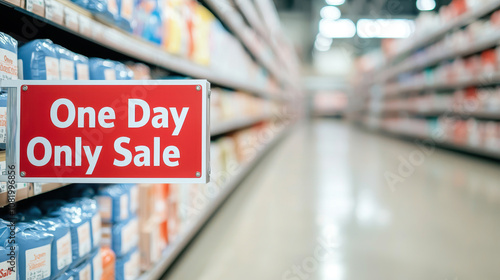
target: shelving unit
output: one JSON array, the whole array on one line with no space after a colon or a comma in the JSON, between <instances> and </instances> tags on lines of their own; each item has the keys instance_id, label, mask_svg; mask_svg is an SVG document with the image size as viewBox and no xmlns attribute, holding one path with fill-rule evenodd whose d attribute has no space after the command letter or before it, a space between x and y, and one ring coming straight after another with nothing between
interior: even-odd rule
<instances>
[{"instance_id":1,"label":"shelving unit","mask_svg":"<svg viewBox=\"0 0 500 280\"><path fill-rule=\"evenodd\" d=\"M292 105L290 95L300 90L297 77L299 70L293 68L298 65L293 53L288 57L279 49L286 47L281 39L276 40L261 19L262 15L252 1L242 0L235 3L239 8L226 1L212 0L201 1L241 44L251 60L252 72L247 76L238 74L239 69L231 68L217 65L217 61L211 61L209 66L199 65L187 57L166 52L163 47L113 26L68 0L53 0L76 12L78 19L88 23L88 28L75 28L64 21L56 22L35 14L4 0L0 0L0 26L6 26L2 31L14 36L19 42L26 42L34 39L47 38L74 52L90 57L99 57L121 61L129 61L142 63L166 73L194 78L207 79L213 86L253 95L267 101L270 108ZM187 225L184 231L178 234L174 241L169 243L160 261L151 269L138 278L142 280L158 279L168 268L222 204L265 155L281 140L292 125L288 125L286 129L277 134L259 150L256 156L249 162L239 167L236 173L221 187L221 191L192 223ZM242 114L229 121L210 124L213 141L232 139L227 134L249 128L257 124L274 121L278 116L266 114L249 117ZM55 182L46 184L30 184L25 188L17 189L16 201L28 200L38 195L72 186ZM7 193L0 193L0 208L8 205ZM37 27L33 36L25 32L26 24ZM245 56L242 61L248 61Z\"/></svg>"},{"instance_id":2,"label":"shelving unit","mask_svg":"<svg viewBox=\"0 0 500 280\"><path fill-rule=\"evenodd\" d=\"M483 17L491 12L500 8L500 1L494 1L475 10L466 13L456 18L456 19L441 26L433 32L408 43L407 47L400 50L390 61L387 65L388 68L395 64L405 56L420 49L429 45L447 34L455 29L460 28L469 24L479 18Z\"/></svg>"},{"instance_id":3,"label":"shelving unit","mask_svg":"<svg viewBox=\"0 0 500 280\"><path fill-rule=\"evenodd\" d=\"M488 125L500 123L500 113L485 105L475 110L458 110L458 104L466 103L464 95L469 93L471 88L491 89L490 93L496 98L497 87L500 83L500 72L489 68L478 70L474 63L474 72L466 67L454 71L452 63L448 68L432 68L459 59L464 59L460 65L466 65L468 59L490 49L500 47L500 35L494 31L497 25L480 23L475 29L468 29L462 36L479 39L469 41L464 45L457 44L453 45L447 41L439 42L447 36L464 28L478 20L483 20L500 9L500 1L495 0L469 11L444 24L433 31L401 42L406 44L393 56L388 58L385 64L369 72L364 74L363 83L356 87L355 91L358 96L356 106L352 111L351 119L364 126L407 138L429 139L421 130L425 127L446 126L449 131L453 131L452 126L462 125L463 129L465 120L471 120L473 124L470 129L476 129L473 133L479 133L478 125ZM500 159L500 151L447 141L436 143L438 146L496 159ZM388 131L384 126L391 123L398 124L413 123L422 125L413 134L407 131L397 130ZM435 123L438 117L447 117L454 120L453 124ZM429 98L434 94L449 95L445 99ZM418 104L406 104L414 101L423 102ZM488 31L484 30L478 31L479 27L486 27ZM447 105L442 103L447 100L451 103ZM440 48L434 45L438 41ZM465 144L468 139L461 139ZM463 73L475 73L469 75Z\"/></svg>"},{"instance_id":4,"label":"shelving unit","mask_svg":"<svg viewBox=\"0 0 500 280\"><path fill-rule=\"evenodd\" d=\"M80 32L53 22L19 7L15 6L8 2L0 0L0 12L7 16L0 18L0 23L16 26L20 19L28 17L28 20L36 20L45 23L43 35L53 32L52 36L65 37L64 42L68 41L67 47L78 50L78 45L81 41L87 44L91 43L92 47L103 48L106 50L99 49L95 52L114 52L114 55L124 56L128 58L150 64L194 78L201 78L209 80L213 84L229 88L237 89L257 95L264 98L279 98L280 90L268 88L259 85L256 81L246 80L234 77L234 72L221 72L216 69L199 65L183 57L167 53L158 46L116 28L106 25L95 18L88 12L71 2L66 0L56 0L67 7L71 8L82 16L88 18L92 30L91 34ZM75 36L80 40L73 47L71 41L67 39L68 34ZM18 24L20 29L23 25Z\"/></svg>"},{"instance_id":5,"label":"shelving unit","mask_svg":"<svg viewBox=\"0 0 500 280\"><path fill-rule=\"evenodd\" d=\"M262 148L252 161L239 168L238 173L225 185L221 187L222 190L218 197L209 204L201 216L189 225L181 235L170 244L163 256L162 260L154 267L140 277L139 280L152 280L159 279L167 269L169 267L188 245L192 239L209 220L221 205L236 188L240 182L244 179L259 162L286 134L291 128L286 128L275 136L273 140Z\"/></svg>"}]
</instances>

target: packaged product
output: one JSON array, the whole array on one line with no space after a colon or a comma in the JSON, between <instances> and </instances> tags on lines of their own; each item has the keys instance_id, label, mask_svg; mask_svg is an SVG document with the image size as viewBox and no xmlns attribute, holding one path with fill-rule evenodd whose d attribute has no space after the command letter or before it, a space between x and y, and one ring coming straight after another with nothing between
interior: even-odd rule
<instances>
[{"instance_id":1,"label":"packaged product","mask_svg":"<svg viewBox=\"0 0 500 280\"><path fill-rule=\"evenodd\" d=\"M166 8L164 12L165 14L165 18L163 30L164 35L162 34L165 39L163 42L163 47L170 53L177 54L183 56L188 56L188 45L189 39L187 22L185 18L186 1L182 0L165 0Z\"/></svg>"},{"instance_id":2,"label":"packaged product","mask_svg":"<svg viewBox=\"0 0 500 280\"><path fill-rule=\"evenodd\" d=\"M133 13L134 5L134 0L117 0L118 10L118 17L117 15L116 25L122 29L129 32L132 32L134 23Z\"/></svg>"},{"instance_id":3,"label":"packaged product","mask_svg":"<svg viewBox=\"0 0 500 280\"><path fill-rule=\"evenodd\" d=\"M116 80L115 62L114 64L114 62L110 60L106 60L98 58L90 58L89 61L89 67L90 79L93 80Z\"/></svg>"},{"instance_id":4,"label":"packaged product","mask_svg":"<svg viewBox=\"0 0 500 280\"><path fill-rule=\"evenodd\" d=\"M129 204L130 199L128 189L121 185L109 185L107 186L102 186L98 191L96 198L98 202L99 210L101 216L102 222L113 223L125 220L129 218L130 211Z\"/></svg>"},{"instance_id":5,"label":"packaged product","mask_svg":"<svg viewBox=\"0 0 500 280\"><path fill-rule=\"evenodd\" d=\"M58 201L52 201L52 203L57 205L48 210L48 216L64 219L69 224L71 235L72 255L73 259L71 267L74 267L78 265L87 257L90 252L92 247L91 238L91 219L82 213L83 211L81 206L75 203L69 203Z\"/></svg>"},{"instance_id":6,"label":"packaged product","mask_svg":"<svg viewBox=\"0 0 500 280\"><path fill-rule=\"evenodd\" d=\"M137 80L151 80L151 70L147 65L140 63L127 63L127 67L132 70L134 79Z\"/></svg>"},{"instance_id":7,"label":"packaged product","mask_svg":"<svg viewBox=\"0 0 500 280\"><path fill-rule=\"evenodd\" d=\"M191 59L193 59L196 63L207 66L210 64L210 45L211 29L212 23L215 19L215 18L210 11L200 4L196 3L194 6L194 11L192 19L193 25L192 31L193 35L192 36L193 50L191 54Z\"/></svg>"},{"instance_id":8,"label":"packaged product","mask_svg":"<svg viewBox=\"0 0 500 280\"><path fill-rule=\"evenodd\" d=\"M13 39L12 37L4 33L0 32L0 54L3 59L0 60L0 80L18 80L18 66L17 62L18 58L17 56L18 52L17 48L18 44L17 40Z\"/></svg>"},{"instance_id":9,"label":"packaged product","mask_svg":"<svg viewBox=\"0 0 500 280\"><path fill-rule=\"evenodd\" d=\"M163 36L162 13L159 5L158 0L141 0L142 5L146 6L146 15L144 19L145 20L143 24L141 36L145 39L151 42L156 44L161 45L163 40Z\"/></svg>"},{"instance_id":10,"label":"packaged product","mask_svg":"<svg viewBox=\"0 0 500 280\"><path fill-rule=\"evenodd\" d=\"M90 79L89 68L89 62L88 58L82 55L78 54L76 54L74 58L75 60L75 79L78 80L88 80Z\"/></svg>"},{"instance_id":11,"label":"packaged product","mask_svg":"<svg viewBox=\"0 0 500 280\"><path fill-rule=\"evenodd\" d=\"M90 0L70 0L74 3L86 9L88 9L89 1ZM105 1L101 1L103 2L99 2L101 3L105 3Z\"/></svg>"},{"instance_id":12,"label":"packaged product","mask_svg":"<svg viewBox=\"0 0 500 280\"><path fill-rule=\"evenodd\" d=\"M12 243L14 241L8 241L14 239L9 239L10 233L11 231L9 222L2 220L0 223L0 278L7 280L18 280L19 278L18 265L17 261L18 259L19 249L17 245Z\"/></svg>"},{"instance_id":13,"label":"packaged product","mask_svg":"<svg viewBox=\"0 0 500 280\"><path fill-rule=\"evenodd\" d=\"M103 247L101 251L102 259L103 270L102 275L102 280L115 280L115 262L116 258L114 252L108 247Z\"/></svg>"},{"instance_id":14,"label":"packaged product","mask_svg":"<svg viewBox=\"0 0 500 280\"><path fill-rule=\"evenodd\" d=\"M123 256L129 252L136 247L137 247L138 243L139 230L137 218L135 216L128 219L128 220L113 224L109 224L105 223L102 226L102 230L103 234L102 241L104 246L109 246L113 250L115 254L118 258Z\"/></svg>"},{"instance_id":15,"label":"packaged product","mask_svg":"<svg viewBox=\"0 0 500 280\"><path fill-rule=\"evenodd\" d=\"M62 80L75 80L75 54L67 49L60 46L56 44L54 44L54 48L58 57L59 62L60 78Z\"/></svg>"},{"instance_id":16,"label":"packaged product","mask_svg":"<svg viewBox=\"0 0 500 280\"><path fill-rule=\"evenodd\" d=\"M59 218L45 218L41 219L33 220L33 223L37 224L40 228L48 233L53 235L53 238L51 246L51 279L57 278L63 274L70 266L73 260L72 255L71 239L71 235L68 223L64 220Z\"/></svg>"},{"instance_id":17,"label":"packaged product","mask_svg":"<svg viewBox=\"0 0 500 280\"><path fill-rule=\"evenodd\" d=\"M160 259L163 248L161 245L160 232L160 221L156 219L150 219L149 222L140 227L139 247L140 257L140 266L142 271L145 271L149 269Z\"/></svg>"},{"instance_id":18,"label":"packaged product","mask_svg":"<svg viewBox=\"0 0 500 280\"><path fill-rule=\"evenodd\" d=\"M23 79L28 80L59 80L60 78L59 61L52 41L47 39L39 39L27 43L19 48L18 56L23 68Z\"/></svg>"},{"instance_id":19,"label":"packaged product","mask_svg":"<svg viewBox=\"0 0 500 280\"><path fill-rule=\"evenodd\" d=\"M92 275L92 279L94 279L101 280L103 273L103 266L102 251L100 247L97 247L91 254L90 263L91 261Z\"/></svg>"},{"instance_id":20,"label":"packaged product","mask_svg":"<svg viewBox=\"0 0 500 280\"><path fill-rule=\"evenodd\" d=\"M88 2L87 9L93 13L94 15L100 19L112 24L115 24L115 20L117 19L119 11L118 10L118 4L117 0L89 0Z\"/></svg>"},{"instance_id":21,"label":"packaged product","mask_svg":"<svg viewBox=\"0 0 500 280\"><path fill-rule=\"evenodd\" d=\"M140 273L139 259L140 257L139 253L137 249L135 249L124 256L116 259L116 265L115 280L133 280L137 279Z\"/></svg>"},{"instance_id":22,"label":"packaged product","mask_svg":"<svg viewBox=\"0 0 500 280\"><path fill-rule=\"evenodd\" d=\"M76 267L71 270L71 277L73 277L73 280L93 280L91 259L86 259L85 261Z\"/></svg>"},{"instance_id":23,"label":"packaged product","mask_svg":"<svg viewBox=\"0 0 500 280\"><path fill-rule=\"evenodd\" d=\"M131 70L122 63L118 62L115 62L116 78L118 80L133 80L134 78L134 74L132 70Z\"/></svg>"},{"instance_id":24,"label":"packaged product","mask_svg":"<svg viewBox=\"0 0 500 280\"><path fill-rule=\"evenodd\" d=\"M90 198L82 197L71 201L77 204L82 208L82 215L86 217L90 221L91 243L92 250L100 247L101 238L102 234L101 229L101 218L98 207L96 199Z\"/></svg>"},{"instance_id":25,"label":"packaged product","mask_svg":"<svg viewBox=\"0 0 500 280\"><path fill-rule=\"evenodd\" d=\"M19 247L18 261L19 267L19 273L20 279L24 279L31 280L35 279L40 280L51 279L51 245L54 238L53 234L48 233L35 224L22 222L16 224L16 242Z\"/></svg>"}]
</instances>

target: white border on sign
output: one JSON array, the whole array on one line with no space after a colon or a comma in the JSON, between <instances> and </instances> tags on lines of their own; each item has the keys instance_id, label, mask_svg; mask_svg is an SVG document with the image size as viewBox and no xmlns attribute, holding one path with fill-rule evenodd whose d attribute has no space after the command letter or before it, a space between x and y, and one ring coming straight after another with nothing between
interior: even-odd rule
<instances>
[{"instance_id":1,"label":"white border on sign","mask_svg":"<svg viewBox=\"0 0 500 280\"><path fill-rule=\"evenodd\" d=\"M15 124L8 122L8 125L15 125L15 148L8 144L8 149L14 148L15 150L15 159L11 158L10 161L14 160L16 167L16 178L17 182L24 183L36 182L37 183L196 183L208 183L210 178L209 169L210 149L208 148L210 142L209 101L210 83L206 80L116 80L112 81L108 80L83 80L65 81L61 80L57 81L37 80L6 80L0 82L1 88L16 88L17 96L16 113L17 119ZM23 85L60 85L135 85L139 86L150 85L199 85L202 89L202 139L201 143L202 147L202 170L200 170L201 176L198 178L99 178L93 177L89 178L83 177L42 177L20 177L20 168L19 164L20 160L20 92ZM7 158L7 164L9 164L9 158Z\"/></svg>"}]
</instances>

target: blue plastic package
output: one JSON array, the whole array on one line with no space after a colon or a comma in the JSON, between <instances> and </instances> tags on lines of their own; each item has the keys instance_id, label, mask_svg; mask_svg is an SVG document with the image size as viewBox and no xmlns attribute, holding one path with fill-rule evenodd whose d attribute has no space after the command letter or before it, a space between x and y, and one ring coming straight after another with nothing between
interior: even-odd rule
<instances>
[{"instance_id":1,"label":"blue plastic package","mask_svg":"<svg viewBox=\"0 0 500 280\"><path fill-rule=\"evenodd\" d=\"M82 214L90 220L91 240L91 247L93 251L96 248L100 248L101 236L102 236L101 227L101 219L96 199L90 198L79 198L72 201L81 206L82 210Z\"/></svg>"},{"instance_id":2,"label":"blue plastic package","mask_svg":"<svg viewBox=\"0 0 500 280\"><path fill-rule=\"evenodd\" d=\"M129 196L128 189L121 185L107 185L109 186L104 186L99 189L97 197L99 208L100 215L103 222L113 223L125 220L129 218L130 211L129 204Z\"/></svg>"},{"instance_id":3,"label":"blue plastic package","mask_svg":"<svg viewBox=\"0 0 500 280\"><path fill-rule=\"evenodd\" d=\"M163 28L162 17L161 9L157 0L155 2L155 7L153 11L148 16L144 25L142 33L142 37L147 40L156 44L161 45L162 43Z\"/></svg>"},{"instance_id":4,"label":"blue plastic package","mask_svg":"<svg viewBox=\"0 0 500 280\"><path fill-rule=\"evenodd\" d=\"M116 80L115 62L114 64L114 62L110 60L106 60L98 58L90 58L89 61L89 67L90 79L93 80Z\"/></svg>"},{"instance_id":5,"label":"blue plastic package","mask_svg":"<svg viewBox=\"0 0 500 280\"><path fill-rule=\"evenodd\" d=\"M86 9L88 8L89 0L70 0L74 3Z\"/></svg>"},{"instance_id":6,"label":"blue plastic package","mask_svg":"<svg viewBox=\"0 0 500 280\"><path fill-rule=\"evenodd\" d=\"M17 62L18 58L18 42L10 36L4 33L0 32L0 54L2 59L0 61L0 80L18 80L18 66Z\"/></svg>"},{"instance_id":7,"label":"blue plastic package","mask_svg":"<svg viewBox=\"0 0 500 280\"><path fill-rule=\"evenodd\" d=\"M130 215L132 216L137 214L139 201L138 186L135 184L129 184L125 186L129 187L128 188L129 198L129 203Z\"/></svg>"},{"instance_id":8,"label":"blue plastic package","mask_svg":"<svg viewBox=\"0 0 500 280\"><path fill-rule=\"evenodd\" d=\"M92 268L90 259L86 259L85 261L76 267L71 270L71 277L73 277L73 280L93 280L92 273Z\"/></svg>"},{"instance_id":9,"label":"blue plastic package","mask_svg":"<svg viewBox=\"0 0 500 280\"><path fill-rule=\"evenodd\" d=\"M88 58L82 55L76 53L75 58L75 79L78 80L88 80L90 79L89 68L89 62Z\"/></svg>"},{"instance_id":10,"label":"blue plastic package","mask_svg":"<svg viewBox=\"0 0 500 280\"><path fill-rule=\"evenodd\" d=\"M1 220L0 225L0 279L11 280L15 280L19 279L18 269L17 264L19 249L17 245L12 241L8 241L13 239L9 239L10 233L11 233L10 224L8 221Z\"/></svg>"},{"instance_id":11,"label":"blue plastic package","mask_svg":"<svg viewBox=\"0 0 500 280\"><path fill-rule=\"evenodd\" d=\"M116 20L119 15L119 10L117 0L89 0L88 2L87 9L93 13L96 17L111 24L116 24Z\"/></svg>"},{"instance_id":12,"label":"blue plastic package","mask_svg":"<svg viewBox=\"0 0 500 280\"><path fill-rule=\"evenodd\" d=\"M99 247L92 252L90 260L92 268L92 275L93 279L95 279L99 280L102 278L103 268L102 257L101 248Z\"/></svg>"},{"instance_id":13,"label":"blue plastic package","mask_svg":"<svg viewBox=\"0 0 500 280\"><path fill-rule=\"evenodd\" d=\"M122 280L137 279L140 273L140 266L139 262L140 260L139 251L136 249L122 257L116 259L115 280Z\"/></svg>"},{"instance_id":14,"label":"blue plastic package","mask_svg":"<svg viewBox=\"0 0 500 280\"><path fill-rule=\"evenodd\" d=\"M70 266L72 268L80 264L87 257L91 249L91 235L90 226L91 222L88 216L83 215L81 206L75 203L67 203L62 206L57 206L49 210L48 216L62 218L67 222L70 228L71 238L72 256L73 260Z\"/></svg>"},{"instance_id":15,"label":"blue plastic package","mask_svg":"<svg viewBox=\"0 0 500 280\"><path fill-rule=\"evenodd\" d=\"M19 273L20 279L28 279L26 280L34 279L41 280L50 279L51 275L51 246L54 236L51 234L42 230L35 223L23 223L16 223L16 241L19 247L18 264L19 262Z\"/></svg>"},{"instance_id":16,"label":"blue plastic package","mask_svg":"<svg viewBox=\"0 0 500 280\"><path fill-rule=\"evenodd\" d=\"M18 80L18 52L17 48L18 42L14 39L8 35L0 32L0 57L2 58L0 61L0 80ZM6 91L0 90L0 149L6 150L6 125L7 100L7 96Z\"/></svg>"},{"instance_id":17,"label":"blue plastic package","mask_svg":"<svg viewBox=\"0 0 500 280\"><path fill-rule=\"evenodd\" d=\"M52 41L45 39L39 39L27 43L19 48L18 57L22 60L23 70L23 78L26 80L59 80L59 61L54 47Z\"/></svg>"},{"instance_id":18,"label":"blue plastic package","mask_svg":"<svg viewBox=\"0 0 500 280\"><path fill-rule=\"evenodd\" d=\"M38 225L44 230L54 236L52 243L51 250L51 279L54 279L62 275L70 266L72 262L72 258L71 237L70 229L68 223L64 219L58 218L43 218L45 219L35 220L33 222Z\"/></svg>"},{"instance_id":19,"label":"blue plastic package","mask_svg":"<svg viewBox=\"0 0 500 280\"><path fill-rule=\"evenodd\" d=\"M132 217L128 220L113 224L103 224L103 232L110 232L109 239L103 237L103 244L109 246L115 253L118 258L125 255L138 246L138 237L139 233L138 226L138 221L136 217Z\"/></svg>"},{"instance_id":20,"label":"blue plastic package","mask_svg":"<svg viewBox=\"0 0 500 280\"><path fill-rule=\"evenodd\" d=\"M118 62L116 62L115 65L116 75L116 79L119 80L133 80L134 76L133 71L131 70L122 63Z\"/></svg>"},{"instance_id":21,"label":"blue plastic package","mask_svg":"<svg viewBox=\"0 0 500 280\"><path fill-rule=\"evenodd\" d=\"M72 52L67 49L56 44L54 44L54 48L56 52L59 62L60 79L63 80L75 80L75 58L76 54Z\"/></svg>"}]
</instances>

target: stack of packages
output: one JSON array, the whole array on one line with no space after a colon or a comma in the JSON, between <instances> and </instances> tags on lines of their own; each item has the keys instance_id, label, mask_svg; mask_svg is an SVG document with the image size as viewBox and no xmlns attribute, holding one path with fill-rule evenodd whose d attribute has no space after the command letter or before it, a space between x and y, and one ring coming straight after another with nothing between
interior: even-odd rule
<instances>
[{"instance_id":1,"label":"stack of packages","mask_svg":"<svg viewBox=\"0 0 500 280\"><path fill-rule=\"evenodd\" d=\"M5 257L12 250L16 255L17 266L15 270L15 277L12 273L8 275L14 279L40 280L51 279L79 279L92 280L101 279L102 273L102 257L100 244L101 236L101 223L96 200L87 196L89 192L85 189L76 189L65 199L44 200L20 211L14 218L17 222L15 229L15 245L13 246L8 238L12 235L9 222L0 219L0 251L6 251ZM6 268L11 263L2 263L2 268Z\"/></svg>"},{"instance_id":2,"label":"stack of packages","mask_svg":"<svg viewBox=\"0 0 500 280\"><path fill-rule=\"evenodd\" d=\"M103 246L111 249L114 253L116 257L114 278L109 278L118 280L127 279L134 279L138 277L140 273L139 265L138 238L138 222L137 218L138 198L138 190L136 185L130 184L121 184L119 185L105 185L98 188L96 197L99 205L99 210L102 220L102 240ZM104 270L111 270L111 269L104 266Z\"/></svg>"},{"instance_id":3,"label":"stack of packages","mask_svg":"<svg viewBox=\"0 0 500 280\"><path fill-rule=\"evenodd\" d=\"M168 184L143 184L138 186L139 210L138 215L140 232L139 233L140 239L139 243L140 255L140 266L141 270L145 271L151 268L156 262L160 260L163 251L169 241L169 231L170 227L175 227L175 223L169 223L169 218L167 214L176 212L169 208L173 204L169 202L171 188Z\"/></svg>"}]
</instances>

